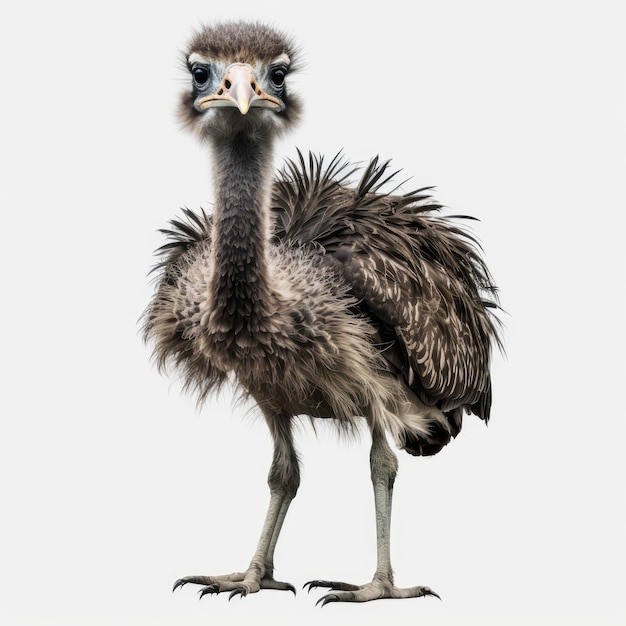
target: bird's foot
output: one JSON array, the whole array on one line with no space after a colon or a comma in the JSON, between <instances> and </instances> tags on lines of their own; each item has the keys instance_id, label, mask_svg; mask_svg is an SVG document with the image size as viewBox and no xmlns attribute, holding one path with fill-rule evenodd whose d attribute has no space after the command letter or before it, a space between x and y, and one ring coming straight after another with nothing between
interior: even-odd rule
<instances>
[{"instance_id":1,"label":"bird's foot","mask_svg":"<svg viewBox=\"0 0 626 626\"><path fill-rule=\"evenodd\" d=\"M320 587L333 590L333 593L329 593L321 597L315 604L320 606L333 602L365 602L380 599L391 599L410 598L426 596L434 596L441 599L439 595L433 591L429 587L421 586L406 588L395 587L392 582L376 578L371 582L361 585L356 585L334 581L315 580L307 582L303 587L309 590Z\"/></svg>"},{"instance_id":2,"label":"bird's foot","mask_svg":"<svg viewBox=\"0 0 626 626\"><path fill-rule=\"evenodd\" d=\"M203 585L199 592L201 598L208 594L217 594L230 591L229 600L238 595L244 597L251 593L255 593L262 589L288 590L296 594L294 586L288 583L277 581L270 575L261 576L258 570L251 568L246 572L215 576L189 576L176 580L172 591L189 583Z\"/></svg>"}]
</instances>

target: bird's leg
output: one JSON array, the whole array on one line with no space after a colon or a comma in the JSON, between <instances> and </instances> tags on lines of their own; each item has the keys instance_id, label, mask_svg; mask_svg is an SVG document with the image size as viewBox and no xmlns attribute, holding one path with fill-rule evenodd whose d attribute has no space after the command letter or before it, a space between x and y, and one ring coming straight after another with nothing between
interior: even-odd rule
<instances>
[{"instance_id":1,"label":"bird's leg","mask_svg":"<svg viewBox=\"0 0 626 626\"><path fill-rule=\"evenodd\" d=\"M364 602L377 599L418 597L429 595L439 596L427 587L421 586L406 588L399 588L394 585L390 556L390 524L393 487L397 470L397 459L387 442L384 431L374 427L372 431L372 444L370 454L371 477L374 491L377 541L377 567L372 581L363 585L355 585L341 582L316 580L307 583L309 590L316 587L331 588L334 592L324 596L318 601L322 606L330 602Z\"/></svg>"},{"instance_id":2,"label":"bird's leg","mask_svg":"<svg viewBox=\"0 0 626 626\"><path fill-rule=\"evenodd\" d=\"M294 496L286 493L283 498L278 516L274 528L267 552L266 553L264 562L265 572L265 577L271 578L273 575L274 566L273 557L277 541L285 518L290 504Z\"/></svg>"},{"instance_id":3,"label":"bird's leg","mask_svg":"<svg viewBox=\"0 0 626 626\"><path fill-rule=\"evenodd\" d=\"M256 550L246 572L215 576L190 576L177 580L173 590L188 583L204 585L200 592L201 596L229 591L231 598L236 595L245 596L263 589L289 590L295 594L295 589L292 584L276 581L273 577L273 557L276 544L290 504L296 494L299 484L299 465L291 434L290 420L286 418L283 424L270 423L275 445L273 459L268 478L270 490L270 502Z\"/></svg>"}]
</instances>

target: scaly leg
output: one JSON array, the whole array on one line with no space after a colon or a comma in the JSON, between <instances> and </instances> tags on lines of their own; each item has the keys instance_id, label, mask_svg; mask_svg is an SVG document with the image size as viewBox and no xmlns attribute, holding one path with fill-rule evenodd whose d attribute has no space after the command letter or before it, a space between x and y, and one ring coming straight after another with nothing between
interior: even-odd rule
<instances>
[{"instance_id":1,"label":"scaly leg","mask_svg":"<svg viewBox=\"0 0 626 626\"><path fill-rule=\"evenodd\" d=\"M229 599L237 595L245 596L263 589L289 590L295 594L295 589L292 584L276 581L273 577L273 555L280 531L290 504L296 493L299 485L299 465L292 438L290 418L273 419L266 417L274 438L274 455L268 479L271 494L269 506L256 550L248 568L245 572L216 576L188 576L175 581L174 590L188 583L204 585L200 592L200 597L209 594L216 594L227 591L231 592Z\"/></svg>"},{"instance_id":2,"label":"scaly leg","mask_svg":"<svg viewBox=\"0 0 626 626\"><path fill-rule=\"evenodd\" d=\"M310 590L318 587L329 588L335 591L320 598L317 603L323 605L332 602L362 602L385 598L406 598L430 595L440 597L429 588L422 586L407 588L397 588L394 584L390 558L390 524L393 487L397 470L397 458L387 443L384 431L374 428L372 432L372 445L370 455L371 476L374 490L377 540L377 568L372 581L363 585L356 585L334 581L314 580L305 584Z\"/></svg>"}]
</instances>

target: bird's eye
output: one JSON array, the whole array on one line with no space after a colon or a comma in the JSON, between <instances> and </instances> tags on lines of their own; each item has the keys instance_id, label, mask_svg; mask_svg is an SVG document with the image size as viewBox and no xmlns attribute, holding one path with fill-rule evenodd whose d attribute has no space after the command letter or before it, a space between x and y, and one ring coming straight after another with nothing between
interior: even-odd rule
<instances>
[{"instance_id":1,"label":"bird's eye","mask_svg":"<svg viewBox=\"0 0 626 626\"><path fill-rule=\"evenodd\" d=\"M207 68L203 67L197 67L192 70L192 74L194 81L197 86L202 86L206 84L209 78L209 72Z\"/></svg>"},{"instance_id":2,"label":"bird's eye","mask_svg":"<svg viewBox=\"0 0 626 626\"><path fill-rule=\"evenodd\" d=\"M286 75L286 71L282 68L273 68L270 72L270 79L274 87L282 87L284 83Z\"/></svg>"}]
</instances>

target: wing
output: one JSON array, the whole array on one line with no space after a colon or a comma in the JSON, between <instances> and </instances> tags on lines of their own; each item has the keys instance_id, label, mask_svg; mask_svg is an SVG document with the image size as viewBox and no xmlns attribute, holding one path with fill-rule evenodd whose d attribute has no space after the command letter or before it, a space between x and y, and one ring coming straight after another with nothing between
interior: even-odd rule
<instances>
[{"instance_id":1,"label":"wing","mask_svg":"<svg viewBox=\"0 0 626 626\"><path fill-rule=\"evenodd\" d=\"M382 192L398 172L389 172L388 164L372 159L355 188L347 183L356 170L338 155L325 167L321 158L309 155L308 162L299 152L299 162L290 161L276 183L273 200L276 218L275 232L277 237L292 240L299 245L321 247L359 298L361 311L381 327L380 337L393 339L384 346L383 353L425 403L447 410L464 407L488 420L491 396L489 366L492 342L498 343L497 321L492 312L497 306L496 289L481 256L477 242L450 218L438 217L435 212L442 207L433 201L427 188L400 195Z\"/></svg>"},{"instance_id":2,"label":"wing","mask_svg":"<svg viewBox=\"0 0 626 626\"><path fill-rule=\"evenodd\" d=\"M187 252L199 242L206 241L210 242L212 227L212 216L206 214L202 208L198 214L187 208L182 208L183 218L171 220L169 223L171 228L158 230L168 241L154 252L161 260L152 268L151 273L159 273L161 279L167 279L168 268L172 269L183 256Z\"/></svg>"},{"instance_id":3,"label":"wing","mask_svg":"<svg viewBox=\"0 0 626 626\"><path fill-rule=\"evenodd\" d=\"M212 218L203 211L196 213L184 208L182 217L171 221L170 228L159 231L167 237L167 242L155 252L161 261L151 270L155 273L157 286L154 296L142 316L144 339L153 343L153 356L160 370L171 364L179 368L185 388L197 392L199 401L203 400L211 390L218 389L227 379L225 372L216 367L200 352L194 349L190 335L198 309L197 297L193 295L193 282L187 279L189 265L198 254L206 254L211 244Z\"/></svg>"}]
</instances>

